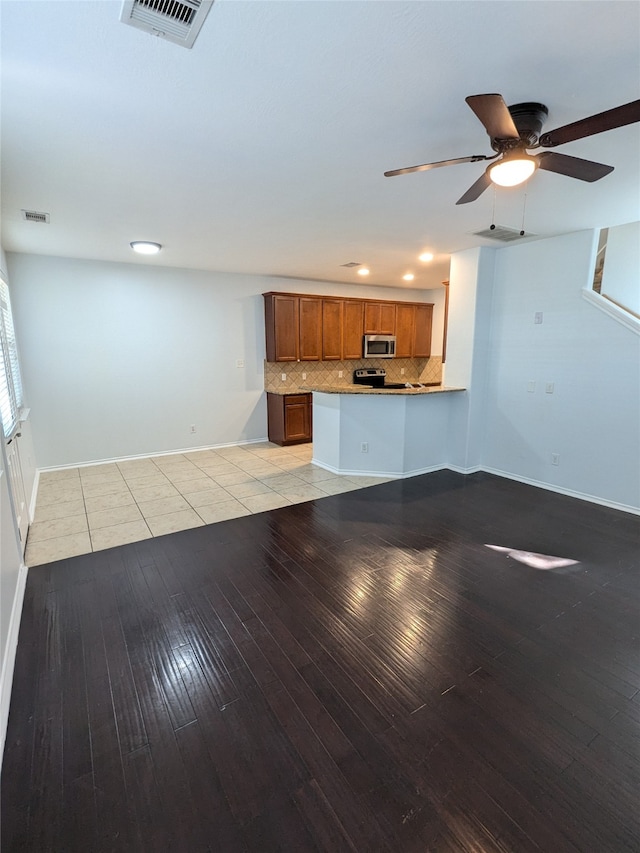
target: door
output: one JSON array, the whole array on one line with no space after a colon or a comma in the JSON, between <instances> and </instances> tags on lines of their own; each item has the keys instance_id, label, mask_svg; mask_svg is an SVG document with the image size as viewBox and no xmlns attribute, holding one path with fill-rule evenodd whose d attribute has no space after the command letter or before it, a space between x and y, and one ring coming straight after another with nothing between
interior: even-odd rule
<instances>
[{"instance_id":1,"label":"door","mask_svg":"<svg viewBox=\"0 0 640 853\"><path fill-rule=\"evenodd\" d=\"M340 360L342 356L343 300L337 300L323 299L323 360Z\"/></svg>"},{"instance_id":2,"label":"door","mask_svg":"<svg viewBox=\"0 0 640 853\"><path fill-rule=\"evenodd\" d=\"M425 358L430 357L431 353L432 322L433 304L416 305L415 330L413 348L413 357L420 358Z\"/></svg>"},{"instance_id":3,"label":"door","mask_svg":"<svg viewBox=\"0 0 640 853\"><path fill-rule=\"evenodd\" d=\"M409 358L413 356L414 330L416 307L411 304L398 303L396 310L396 357L403 358Z\"/></svg>"},{"instance_id":4,"label":"door","mask_svg":"<svg viewBox=\"0 0 640 853\"><path fill-rule=\"evenodd\" d=\"M20 537L20 544L23 554L25 548L29 523L28 511L26 501L20 458L18 440L21 433L16 433L7 440L5 449L9 488L15 512L17 525Z\"/></svg>"},{"instance_id":5,"label":"door","mask_svg":"<svg viewBox=\"0 0 640 853\"><path fill-rule=\"evenodd\" d=\"M348 360L361 359L363 356L363 320L364 306L362 302L352 301L345 301L343 307L343 353L342 358Z\"/></svg>"},{"instance_id":6,"label":"door","mask_svg":"<svg viewBox=\"0 0 640 853\"><path fill-rule=\"evenodd\" d=\"M322 299L313 297L300 297L299 302L299 358L303 361L320 361L322 357Z\"/></svg>"}]
</instances>

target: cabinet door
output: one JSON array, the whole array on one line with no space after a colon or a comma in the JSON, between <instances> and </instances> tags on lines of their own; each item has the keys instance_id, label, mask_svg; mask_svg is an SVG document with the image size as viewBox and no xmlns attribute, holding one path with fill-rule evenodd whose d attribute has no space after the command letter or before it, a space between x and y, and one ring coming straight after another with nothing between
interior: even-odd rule
<instances>
[{"instance_id":1,"label":"cabinet door","mask_svg":"<svg viewBox=\"0 0 640 853\"><path fill-rule=\"evenodd\" d=\"M409 358L413 356L414 333L416 310L416 306L408 303L398 303L396 307L396 357L405 358Z\"/></svg>"},{"instance_id":2,"label":"cabinet door","mask_svg":"<svg viewBox=\"0 0 640 853\"><path fill-rule=\"evenodd\" d=\"M285 441L290 442L311 440L311 402L310 395L291 395L284 398L285 403L284 422L284 433Z\"/></svg>"},{"instance_id":3,"label":"cabinet door","mask_svg":"<svg viewBox=\"0 0 640 853\"><path fill-rule=\"evenodd\" d=\"M413 357L429 357L431 353L432 321L433 307L432 303L431 304L416 305L415 322L415 328L413 346Z\"/></svg>"},{"instance_id":4,"label":"cabinet door","mask_svg":"<svg viewBox=\"0 0 640 853\"><path fill-rule=\"evenodd\" d=\"M299 361L299 354L298 330L299 326L299 301L298 297L283 295L274 295L265 298L267 358L268 361L284 362Z\"/></svg>"},{"instance_id":5,"label":"cabinet door","mask_svg":"<svg viewBox=\"0 0 640 853\"><path fill-rule=\"evenodd\" d=\"M364 312L364 334L387 334L391 335L395 334L396 324L396 303L370 302L366 302Z\"/></svg>"},{"instance_id":6,"label":"cabinet door","mask_svg":"<svg viewBox=\"0 0 640 853\"><path fill-rule=\"evenodd\" d=\"M299 297L299 359L305 361L320 361L322 357L322 299L314 297Z\"/></svg>"},{"instance_id":7,"label":"cabinet door","mask_svg":"<svg viewBox=\"0 0 640 853\"><path fill-rule=\"evenodd\" d=\"M343 326L342 359L349 360L361 359L363 356L363 336L364 324L363 320L364 308L364 304L361 302L345 300L343 306Z\"/></svg>"},{"instance_id":8,"label":"cabinet door","mask_svg":"<svg viewBox=\"0 0 640 853\"><path fill-rule=\"evenodd\" d=\"M341 360L342 354L343 300L337 300L323 299L322 304L323 316L322 335L323 339L322 354L323 360Z\"/></svg>"}]
</instances>

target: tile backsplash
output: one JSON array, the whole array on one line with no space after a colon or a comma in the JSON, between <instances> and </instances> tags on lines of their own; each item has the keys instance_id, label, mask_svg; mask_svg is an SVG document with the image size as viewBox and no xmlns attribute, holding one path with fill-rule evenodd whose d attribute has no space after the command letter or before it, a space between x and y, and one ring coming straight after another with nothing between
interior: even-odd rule
<instances>
[{"instance_id":1,"label":"tile backsplash","mask_svg":"<svg viewBox=\"0 0 640 853\"><path fill-rule=\"evenodd\" d=\"M442 356L433 356L429 358L413 359L366 359L342 361L300 362L264 362L264 377L265 391L279 393L294 393L301 387L319 385L351 385L354 369L366 367L380 367L386 369L388 382L419 382L440 384L442 380ZM286 379L282 381L282 374L286 374Z\"/></svg>"}]
</instances>

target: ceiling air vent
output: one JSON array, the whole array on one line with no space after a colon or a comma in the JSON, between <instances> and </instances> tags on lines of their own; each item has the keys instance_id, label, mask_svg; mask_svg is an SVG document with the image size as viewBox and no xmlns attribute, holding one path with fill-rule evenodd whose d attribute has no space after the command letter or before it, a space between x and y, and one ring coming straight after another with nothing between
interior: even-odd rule
<instances>
[{"instance_id":1,"label":"ceiling air vent","mask_svg":"<svg viewBox=\"0 0 640 853\"><path fill-rule=\"evenodd\" d=\"M120 17L121 22L140 29L146 32L188 48L192 47L214 0L124 0Z\"/></svg>"},{"instance_id":2,"label":"ceiling air vent","mask_svg":"<svg viewBox=\"0 0 640 853\"><path fill-rule=\"evenodd\" d=\"M474 235L484 238L504 242L510 242L523 239L529 237L536 236L529 232L525 233L504 226L494 225L489 228L477 232L473 232Z\"/></svg>"},{"instance_id":3,"label":"ceiling air vent","mask_svg":"<svg viewBox=\"0 0 640 853\"><path fill-rule=\"evenodd\" d=\"M21 212L23 220L30 222L48 224L50 220L50 215L47 213L28 210L23 209Z\"/></svg>"},{"instance_id":4,"label":"ceiling air vent","mask_svg":"<svg viewBox=\"0 0 640 853\"><path fill-rule=\"evenodd\" d=\"M342 267L351 268L361 266L361 263L357 262L349 262L341 265Z\"/></svg>"}]
</instances>

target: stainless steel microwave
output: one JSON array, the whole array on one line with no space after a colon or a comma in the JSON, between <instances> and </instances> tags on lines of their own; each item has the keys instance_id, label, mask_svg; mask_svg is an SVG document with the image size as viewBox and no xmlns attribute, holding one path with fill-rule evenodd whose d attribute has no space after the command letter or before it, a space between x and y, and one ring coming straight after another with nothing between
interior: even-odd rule
<instances>
[{"instance_id":1,"label":"stainless steel microwave","mask_svg":"<svg viewBox=\"0 0 640 853\"><path fill-rule=\"evenodd\" d=\"M363 354L363 358L391 358L395 357L396 345L396 337L388 335L364 335Z\"/></svg>"}]
</instances>

